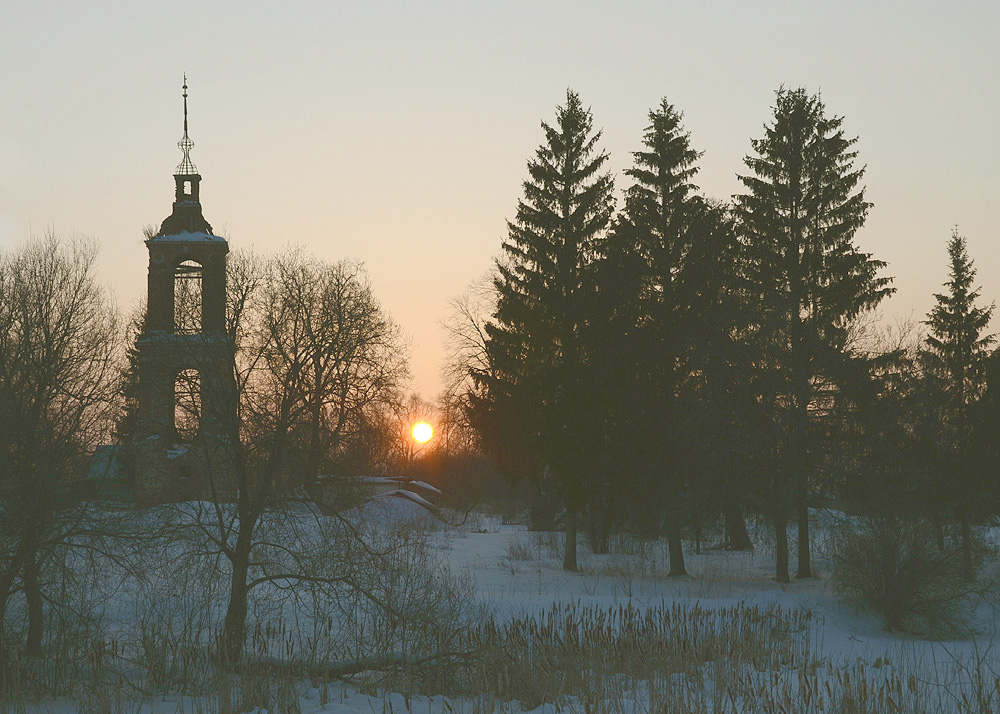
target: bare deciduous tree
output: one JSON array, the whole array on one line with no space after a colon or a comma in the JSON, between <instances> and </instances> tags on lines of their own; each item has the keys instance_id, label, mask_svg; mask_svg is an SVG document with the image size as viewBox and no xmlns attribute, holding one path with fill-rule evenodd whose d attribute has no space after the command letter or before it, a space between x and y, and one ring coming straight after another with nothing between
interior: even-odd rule
<instances>
[{"instance_id":1,"label":"bare deciduous tree","mask_svg":"<svg viewBox=\"0 0 1000 714\"><path fill-rule=\"evenodd\" d=\"M475 451L478 439L468 417L469 396L477 389L472 376L473 371L492 374L486 328L496 304L496 293L493 285L495 277L494 273L487 273L471 283L465 293L449 301L449 312L442 324L445 335L446 362L442 370L444 391L440 399L440 436L444 449L450 453Z\"/></svg>"},{"instance_id":2,"label":"bare deciduous tree","mask_svg":"<svg viewBox=\"0 0 1000 714\"><path fill-rule=\"evenodd\" d=\"M294 249L266 262L239 255L230 263L228 329L236 347L236 380L239 394L238 421L228 438L239 493L235 504L198 504L193 521L204 538L229 562L229 595L219 652L225 662L239 661L245 643L249 595L255 587L274 583L341 586L347 583L363 590L359 577L348 568L333 572L319 566L321 553L331 547L325 540L277 530L272 515L284 508L294 508L324 469L333 468L355 440L362 439L372 418L397 401L401 383L407 373L405 345L398 328L377 302L360 265L352 262L324 263ZM279 519L289 527L302 519Z\"/></svg>"},{"instance_id":3,"label":"bare deciduous tree","mask_svg":"<svg viewBox=\"0 0 1000 714\"><path fill-rule=\"evenodd\" d=\"M110 411L118 392L117 350L120 344L118 318L106 291L98 283L95 276L96 244L84 238L61 240L50 234L41 239L33 239L22 248L0 257L0 540L0 626L4 621L9 600L18 587L23 588L28 617L25 653L39 654L43 632L43 566L55 547L73 531L84 489L87 460L93 445L106 437L110 428Z\"/></svg>"}]
</instances>

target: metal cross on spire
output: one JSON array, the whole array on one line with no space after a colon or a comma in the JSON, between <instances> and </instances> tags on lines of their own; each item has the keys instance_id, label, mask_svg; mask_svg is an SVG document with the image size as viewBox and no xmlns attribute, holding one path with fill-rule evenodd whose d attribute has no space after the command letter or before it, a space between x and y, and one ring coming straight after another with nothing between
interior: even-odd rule
<instances>
[{"instance_id":1,"label":"metal cross on spire","mask_svg":"<svg viewBox=\"0 0 1000 714\"><path fill-rule=\"evenodd\" d=\"M184 122L183 126L184 130L183 137L177 146L183 151L183 157L182 162L178 165L175 171L175 175L197 175L198 171L190 158L189 153L194 144L188 135L187 88L185 72L183 87L184 115Z\"/></svg>"}]
</instances>

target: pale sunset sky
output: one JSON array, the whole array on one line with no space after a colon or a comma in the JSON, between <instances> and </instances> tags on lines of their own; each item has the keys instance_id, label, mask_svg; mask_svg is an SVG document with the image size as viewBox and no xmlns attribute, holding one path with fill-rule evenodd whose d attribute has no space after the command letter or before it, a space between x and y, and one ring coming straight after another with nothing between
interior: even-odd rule
<instances>
[{"instance_id":1,"label":"pale sunset sky","mask_svg":"<svg viewBox=\"0 0 1000 714\"><path fill-rule=\"evenodd\" d=\"M570 86L591 109L620 192L651 108L664 96L682 112L694 148L705 151L696 182L706 195L725 200L742 189L736 176L769 114L778 85L821 91L829 113L842 115L866 169L867 198L875 205L856 242L862 249L887 262L899 293L883 306L884 319L923 318L947 275L945 243L954 225L966 236L986 303L1000 298L1000 2L857 1L599 2L572 1L292 2L64 2L3 0L0 30L0 251L47 231L94 236L102 245L101 274L127 309L144 294L146 265L142 228L169 215L182 128L181 75L188 74L192 158L201 174L204 217L237 248L274 252L298 243L325 260L362 260L381 302L412 340L413 389L429 399L438 394L444 353L440 325L449 300L491 267L519 199L527 162L543 139L540 120L550 121Z\"/></svg>"}]
</instances>

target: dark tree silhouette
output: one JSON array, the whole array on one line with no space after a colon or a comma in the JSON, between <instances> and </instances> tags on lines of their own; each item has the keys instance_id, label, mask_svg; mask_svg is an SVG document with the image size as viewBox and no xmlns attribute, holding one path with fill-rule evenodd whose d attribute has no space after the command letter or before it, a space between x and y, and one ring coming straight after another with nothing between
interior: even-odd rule
<instances>
[{"instance_id":1,"label":"dark tree silhouette","mask_svg":"<svg viewBox=\"0 0 1000 714\"><path fill-rule=\"evenodd\" d=\"M31 656L41 654L46 598L52 603L53 582L45 582L45 567L56 549L74 533L81 518L78 507L87 491L80 475L85 472L90 449L108 435L119 376L116 365L119 331L117 316L96 275L97 244L81 239L62 241L50 235L0 257L0 635L10 597L18 580L25 596L28 622L23 651Z\"/></svg>"},{"instance_id":2,"label":"dark tree silhouette","mask_svg":"<svg viewBox=\"0 0 1000 714\"><path fill-rule=\"evenodd\" d=\"M788 581L788 552L784 518L793 500L797 509L799 528L798 577L810 577L808 502L809 482L818 456L818 442L810 442L810 423L823 413L822 406L830 383L816 377L836 371L844 356L848 325L863 311L872 308L892 292L891 279L876 276L885 264L858 250L852 243L870 208L861 185L865 167L854 167L856 138L845 137L842 117L827 117L822 99L802 88L791 90L782 87L777 91L772 124L765 127L765 136L751 141L755 153L744 158L751 174L739 177L748 192L736 197L736 209L746 250L748 275L756 286L760 326L773 353L765 368L775 370L777 382L770 394L783 427L777 487L771 507L777 532L777 580Z\"/></svg>"},{"instance_id":3,"label":"dark tree silhouette","mask_svg":"<svg viewBox=\"0 0 1000 714\"><path fill-rule=\"evenodd\" d=\"M538 455L564 489L566 506L566 543L564 569L576 571L576 515L586 502L588 476L594 468L595 421L583 337L592 287L592 269L613 210L613 181L609 174L601 172L608 155L596 148L601 134L593 130L591 114L574 91L568 89L565 105L557 108L554 126L541 122L546 139L528 165L529 178L523 184L524 197L518 203L516 219L510 222L495 283L498 298L494 323L487 326L490 371L475 371L483 395L472 406L487 439L511 428Z\"/></svg>"},{"instance_id":4,"label":"dark tree silhouette","mask_svg":"<svg viewBox=\"0 0 1000 714\"><path fill-rule=\"evenodd\" d=\"M323 575L300 564L312 556L298 552L287 563L275 557L265 525L268 514L298 500L297 489L313 487L317 476L341 465L345 452L364 436L365 426L372 416L395 403L407 371L406 350L397 327L372 292L362 267L353 262L323 263L294 248L262 265L243 255L229 281L229 328L236 344L236 381L239 388L239 432L228 436L233 447L238 493L234 509L217 506L200 511L200 529L232 566L227 609L219 643L223 661L238 662L245 642L249 595L254 587L275 582L326 584L343 583L362 590L350 572Z\"/></svg>"},{"instance_id":5,"label":"dark tree silhouette","mask_svg":"<svg viewBox=\"0 0 1000 714\"><path fill-rule=\"evenodd\" d=\"M940 436L936 441L944 451L940 460L942 473L936 475L941 480L933 492L944 501L953 506L961 528L963 563L963 577L970 583L974 577L971 548L971 523L982 488L975 483L977 479L970 462L970 443L972 428L969 417L971 408L983 393L993 336L983 334L991 318L994 306L982 307L976 305L981 291L973 286L976 272L968 255L965 239L954 229L947 245L949 258L949 280L943 285L948 292L935 294L936 303L925 322L929 329L921 355L927 378L942 394L939 416Z\"/></svg>"},{"instance_id":6,"label":"dark tree silhouette","mask_svg":"<svg viewBox=\"0 0 1000 714\"><path fill-rule=\"evenodd\" d=\"M628 444L617 451L631 453L639 497L665 511L671 575L685 575L681 535L682 518L691 508L682 495L693 487L685 481L699 471L696 441L685 427L691 415L678 398L682 389L692 386L688 378L695 359L695 345L707 335L705 318L721 287L720 261L726 253L727 219L725 209L705 202L691 182L697 171L696 161L701 154L690 146L690 136L681 126L681 114L665 99L650 113L641 151L633 152L634 166L625 172L635 181L626 194L625 212L615 224L601 285L608 305L600 322L617 326L617 334L598 341L609 353L605 370L612 374L616 363L627 371L614 391L632 402L619 408L625 422L610 430Z\"/></svg>"}]
</instances>

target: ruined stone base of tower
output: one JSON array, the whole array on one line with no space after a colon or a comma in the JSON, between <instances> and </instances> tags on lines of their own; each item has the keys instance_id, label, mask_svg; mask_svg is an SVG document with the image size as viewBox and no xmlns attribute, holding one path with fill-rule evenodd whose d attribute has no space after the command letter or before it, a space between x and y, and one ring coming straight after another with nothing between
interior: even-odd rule
<instances>
[{"instance_id":1,"label":"ruined stone base of tower","mask_svg":"<svg viewBox=\"0 0 1000 714\"><path fill-rule=\"evenodd\" d=\"M221 502L236 501L237 489L231 446L225 437L200 433L192 442L181 444L170 443L161 437L153 436L134 444L135 468L134 492L136 507L144 507L168 503L198 500Z\"/></svg>"}]
</instances>

